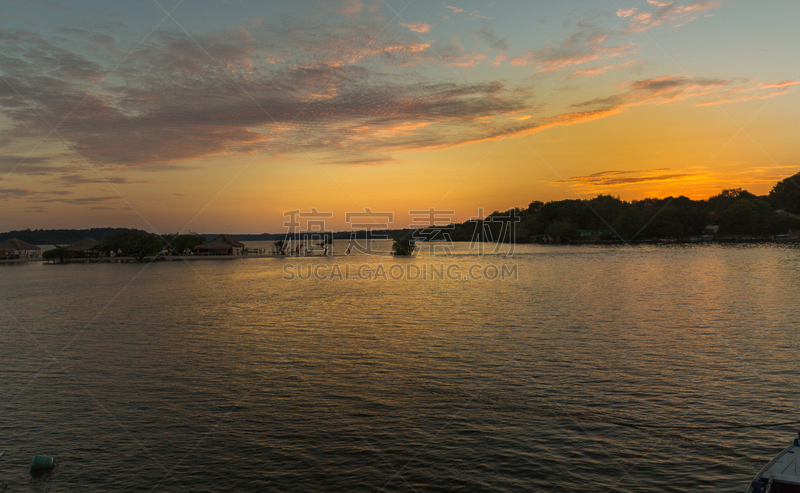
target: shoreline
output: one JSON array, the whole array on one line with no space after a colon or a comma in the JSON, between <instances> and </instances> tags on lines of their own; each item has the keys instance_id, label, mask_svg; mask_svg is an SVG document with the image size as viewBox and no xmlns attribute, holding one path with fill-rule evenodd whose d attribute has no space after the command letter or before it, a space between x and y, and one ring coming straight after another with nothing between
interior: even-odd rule
<instances>
[{"instance_id":1,"label":"shoreline","mask_svg":"<svg viewBox=\"0 0 800 493\"><path fill-rule=\"evenodd\" d=\"M220 260L258 259L271 258L306 258L341 257L346 255L332 255L328 256L318 255L297 256L265 254L266 255L203 255L181 256L168 256L162 257L148 256L140 260L135 257L101 257L79 258L66 259L63 262L46 260L41 257L35 257L16 259L0 260L0 264L37 263L54 264L59 264L76 263L80 264L99 263L141 263L173 261Z\"/></svg>"},{"instance_id":2,"label":"shoreline","mask_svg":"<svg viewBox=\"0 0 800 493\"><path fill-rule=\"evenodd\" d=\"M0 259L0 265L11 265L32 263L57 264L68 264L133 263L187 261L218 261L227 260L283 258L288 259L303 259L345 257L350 257L350 255L341 254L325 255L290 255L262 254L260 255L208 255L166 256L162 257L148 256L140 260L135 257L99 257L66 259L62 262L47 260L40 257L35 257L16 259ZM620 241L602 241L538 243L518 243L517 246L524 245L552 246L556 247L597 246L617 247L624 246L653 246L666 247L692 245L701 245L705 246L718 245L728 246L761 244L792 245L800 245L800 241L778 241L771 239L741 238L739 239L722 239L711 241L696 242L688 241L643 241L627 244Z\"/></svg>"}]
</instances>

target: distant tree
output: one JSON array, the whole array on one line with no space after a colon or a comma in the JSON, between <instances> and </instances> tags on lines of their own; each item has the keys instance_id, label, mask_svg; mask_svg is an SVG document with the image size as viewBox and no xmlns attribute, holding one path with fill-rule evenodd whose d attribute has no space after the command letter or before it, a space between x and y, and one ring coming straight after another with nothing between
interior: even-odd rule
<instances>
[{"instance_id":1,"label":"distant tree","mask_svg":"<svg viewBox=\"0 0 800 493\"><path fill-rule=\"evenodd\" d=\"M64 263L68 259L74 258L74 252L70 250L63 246L56 245L54 249L48 250L42 253L42 258L49 261L54 260L60 263Z\"/></svg>"},{"instance_id":2,"label":"distant tree","mask_svg":"<svg viewBox=\"0 0 800 493\"><path fill-rule=\"evenodd\" d=\"M642 239L642 235L646 222L642 216L636 208L632 207L623 211L615 217L612 223L613 230L620 236L622 241L629 242L638 239Z\"/></svg>"},{"instance_id":3,"label":"distant tree","mask_svg":"<svg viewBox=\"0 0 800 493\"><path fill-rule=\"evenodd\" d=\"M738 199L733 205L720 213L720 232L727 234L759 235L766 232L766 223L774 213L771 205L767 202L759 199L750 198Z\"/></svg>"},{"instance_id":4,"label":"distant tree","mask_svg":"<svg viewBox=\"0 0 800 493\"><path fill-rule=\"evenodd\" d=\"M194 248L206 242L205 239L201 236L195 233L182 234L176 233L175 234L165 235L160 238L164 249L171 251L172 253L180 255L186 250L194 250Z\"/></svg>"},{"instance_id":5,"label":"distant tree","mask_svg":"<svg viewBox=\"0 0 800 493\"><path fill-rule=\"evenodd\" d=\"M790 231L800 231L800 219L788 215L770 214L764 227L764 232L771 234L784 234Z\"/></svg>"},{"instance_id":6,"label":"distant tree","mask_svg":"<svg viewBox=\"0 0 800 493\"><path fill-rule=\"evenodd\" d=\"M155 255L163 249L163 241L155 235L143 235L137 232L119 232L106 239L100 246L99 251L109 254L112 252L118 255L135 257L138 261L143 261L145 256L151 256Z\"/></svg>"},{"instance_id":7,"label":"distant tree","mask_svg":"<svg viewBox=\"0 0 800 493\"><path fill-rule=\"evenodd\" d=\"M530 203L527 210L527 213L531 214L535 214L539 212L544 205L545 204L541 201L536 200Z\"/></svg>"},{"instance_id":8,"label":"distant tree","mask_svg":"<svg viewBox=\"0 0 800 493\"><path fill-rule=\"evenodd\" d=\"M105 239L100 245L99 250L106 254L112 254L126 256L133 256L137 249L137 245L143 236L143 235L137 232L129 231L124 231L122 232L118 232Z\"/></svg>"},{"instance_id":9,"label":"distant tree","mask_svg":"<svg viewBox=\"0 0 800 493\"><path fill-rule=\"evenodd\" d=\"M590 212L597 218L591 222L598 227L581 227L581 229L609 229L614 219L631 206L619 198L609 195L599 195L596 197L585 202L590 208Z\"/></svg>"},{"instance_id":10,"label":"distant tree","mask_svg":"<svg viewBox=\"0 0 800 493\"><path fill-rule=\"evenodd\" d=\"M800 214L800 172L794 175L778 182L773 188L769 194L768 199L771 205L775 209L781 209L794 214Z\"/></svg>"},{"instance_id":11,"label":"distant tree","mask_svg":"<svg viewBox=\"0 0 800 493\"><path fill-rule=\"evenodd\" d=\"M144 237L140 238L135 247L134 254L138 261L143 261L146 256L154 256L163 250L163 241L157 236L152 234Z\"/></svg>"},{"instance_id":12,"label":"distant tree","mask_svg":"<svg viewBox=\"0 0 800 493\"><path fill-rule=\"evenodd\" d=\"M730 207L740 199L753 199L758 198L753 194L740 188L735 189L725 189L718 195L710 197L707 202L711 210L720 213Z\"/></svg>"},{"instance_id":13,"label":"distant tree","mask_svg":"<svg viewBox=\"0 0 800 493\"><path fill-rule=\"evenodd\" d=\"M399 256L407 256L412 255L415 249L415 243L410 234L393 240L392 251L393 254Z\"/></svg>"},{"instance_id":14,"label":"distant tree","mask_svg":"<svg viewBox=\"0 0 800 493\"><path fill-rule=\"evenodd\" d=\"M574 224L567 221L556 221L548 226L547 230L547 234L551 236L564 238L568 238L573 239L577 237L577 228Z\"/></svg>"}]
</instances>

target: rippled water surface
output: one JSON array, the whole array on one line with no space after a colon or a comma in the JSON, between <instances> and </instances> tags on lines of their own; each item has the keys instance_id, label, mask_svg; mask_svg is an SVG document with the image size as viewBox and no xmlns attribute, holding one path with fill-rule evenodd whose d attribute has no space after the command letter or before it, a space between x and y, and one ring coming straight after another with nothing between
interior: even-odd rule
<instances>
[{"instance_id":1,"label":"rippled water surface","mask_svg":"<svg viewBox=\"0 0 800 493\"><path fill-rule=\"evenodd\" d=\"M302 265L400 266L419 265L517 265L518 280L282 280L297 258L92 265L25 265L0 267L0 438L0 477L12 491L421 491L744 492L754 472L790 442L798 425L798 302L800 298L800 248L772 246L566 247L518 246L513 258L474 255L459 244L453 257L392 258L360 256L304 259ZM26 468L35 453L55 456L59 466L49 475L32 480Z\"/></svg>"}]
</instances>

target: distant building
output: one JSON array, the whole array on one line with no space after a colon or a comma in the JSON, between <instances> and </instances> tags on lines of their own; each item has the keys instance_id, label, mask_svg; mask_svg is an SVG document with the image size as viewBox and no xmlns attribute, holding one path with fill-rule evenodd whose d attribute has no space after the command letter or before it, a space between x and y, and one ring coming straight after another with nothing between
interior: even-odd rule
<instances>
[{"instance_id":1,"label":"distant building","mask_svg":"<svg viewBox=\"0 0 800 493\"><path fill-rule=\"evenodd\" d=\"M579 240L587 242L598 242L603 240L612 239L616 239L611 230L600 229L602 230L577 230L577 235Z\"/></svg>"},{"instance_id":2,"label":"distant building","mask_svg":"<svg viewBox=\"0 0 800 493\"><path fill-rule=\"evenodd\" d=\"M782 209L779 209L774 212L777 214L783 216L794 217L792 218L800 219L800 216L789 212Z\"/></svg>"},{"instance_id":3,"label":"distant building","mask_svg":"<svg viewBox=\"0 0 800 493\"><path fill-rule=\"evenodd\" d=\"M202 255L241 255L245 245L223 234L218 236L210 241L196 247L197 252Z\"/></svg>"},{"instance_id":4,"label":"distant building","mask_svg":"<svg viewBox=\"0 0 800 493\"><path fill-rule=\"evenodd\" d=\"M707 225L704 230L704 234L707 235L714 235L718 233L719 231L719 226L717 225Z\"/></svg>"},{"instance_id":5,"label":"distant building","mask_svg":"<svg viewBox=\"0 0 800 493\"><path fill-rule=\"evenodd\" d=\"M93 256L97 253L97 248L100 244L100 242L94 239L87 237L68 245L66 248L74 252L76 258L91 256Z\"/></svg>"},{"instance_id":6,"label":"distant building","mask_svg":"<svg viewBox=\"0 0 800 493\"><path fill-rule=\"evenodd\" d=\"M39 256L41 249L39 246L20 240L16 238L12 238L7 240L0 242L0 258L27 258Z\"/></svg>"}]
</instances>

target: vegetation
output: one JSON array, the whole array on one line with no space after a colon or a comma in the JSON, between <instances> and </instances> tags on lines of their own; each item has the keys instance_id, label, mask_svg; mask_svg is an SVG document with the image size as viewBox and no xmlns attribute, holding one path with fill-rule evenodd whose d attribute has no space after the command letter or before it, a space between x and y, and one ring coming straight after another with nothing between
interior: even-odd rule
<instances>
[{"instance_id":1,"label":"vegetation","mask_svg":"<svg viewBox=\"0 0 800 493\"><path fill-rule=\"evenodd\" d=\"M107 255L127 256L134 257L141 261L148 256L153 256L163 251L177 255L183 254L187 249L192 250L205 241L203 237L193 233L187 234L176 234L157 236L152 234L146 235L133 231L127 231L114 234L101 243L98 249L102 254Z\"/></svg>"},{"instance_id":2,"label":"vegetation","mask_svg":"<svg viewBox=\"0 0 800 493\"><path fill-rule=\"evenodd\" d=\"M36 245L59 244L67 244L79 241L84 238L92 238L101 242L107 238L115 234L125 232L134 232L143 235L147 235L147 232L140 230L125 228L93 228L91 229L70 229L48 230L17 230L4 233L0 233L0 241L12 238L16 238Z\"/></svg>"},{"instance_id":3,"label":"vegetation","mask_svg":"<svg viewBox=\"0 0 800 493\"><path fill-rule=\"evenodd\" d=\"M516 218L515 237L516 242L536 241L546 237L564 242L574 241L588 237L598 240L627 242L672 237L680 240L703 235L706 224L719 226L720 237L763 237L800 230L800 172L776 184L768 196L757 196L741 188L725 190L707 200L693 200L683 196L658 199L650 198L628 202L610 195L602 195L586 200L534 201L526 208L517 208L504 212L495 212L483 221L470 221L452 226L449 233L454 241L471 241L478 230L492 236L492 241L508 241L508 224Z\"/></svg>"},{"instance_id":4,"label":"vegetation","mask_svg":"<svg viewBox=\"0 0 800 493\"><path fill-rule=\"evenodd\" d=\"M415 243L409 234L403 237L395 238L393 241L392 249L392 253L397 256L407 256L412 255L415 249Z\"/></svg>"},{"instance_id":5,"label":"vegetation","mask_svg":"<svg viewBox=\"0 0 800 493\"><path fill-rule=\"evenodd\" d=\"M195 233L183 234L175 234L164 235L161 239L164 249L173 254L180 255L187 251L193 251L198 246L205 242L205 238Z\"/></svg>"},{"instance_id":6,"label":"vegetation","mask_svg":"<svg viewBox=\"0 0 800 493\"><path fill-rule=\"evenodd\" d=\"M70 250L63 246L57 246L53 249L42 252L42 259L50 261L56 261L59 263L64 263L68 259L74 258L74 252Z\"/></svg>"},{"instance_id":7,"label":"vegetation","mask_svg":"<svg viewBox=\"0 0 800 493\"><path fill-rule=\"evenodd\" d=\"M725 190L709 199L695 200L685 197L648 198L629 202L610 195L600 195L588 200L533 201L525 208L516 208L503 212L495 212L483 220L474 220L441 228L454 241L472 241L477 234L499 241L533 242L542 240L565 242L585 240L631 242L661 238L688 239L702 235L706 225L719 226L719 238L746 237L764 237L800 230L800 172L775 184L768 195L758 196L741 188ZM105 254L112 252L143 258L165 250L179 254L204 242L204 237L196 234L157 236L138 230L122 228L98 228L89 230L36 230L14 231L0 234L0 240L16 237L34 244L69 243L88 237L101 241L99 251ZM407 229L382 231L340 232L323 238L324 244L334 238L390 237L397 239L393 252L413 252L412 230ZM260 235L230 235L240 241L275 240L273 252L286 252L286 234L264 234ZM293 240L304 237L298 234ZM395 253L402 256L410 253Z\"/></svg>"}]
</instances>

